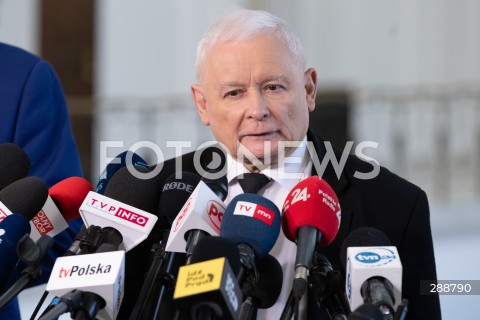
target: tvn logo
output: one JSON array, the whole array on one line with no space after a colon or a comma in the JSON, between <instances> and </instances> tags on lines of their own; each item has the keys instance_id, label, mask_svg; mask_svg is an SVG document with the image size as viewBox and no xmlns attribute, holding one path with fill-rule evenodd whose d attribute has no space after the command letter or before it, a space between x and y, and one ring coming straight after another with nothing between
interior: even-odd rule
<instances>
[{"instance_id":1,"label":"tvn logo","mask_svg":"<svg viewBox=\"0 0 480 320\"><path fill-rule=\"evenodd\" d=\"M107 203L107 202L93 198L87 203L88 206L93 207L102 211L108 214L112 215L143 227L147 224L149 218L137 213L121 207Z\"/></svg>"},{"instance_id":2,"label":"tvn logo","mask_svg":"<svg viewBox=\"0 0 480 320\"><path fill-rule=\"evenodd\" d=\"M75 265L68 269L61 267L59 271L59 278L76 277L101 274L106 274L110 273L112 266L110 265L103 265L99 262L97 265L93 265L89 264L86 266L81 266Z\"/></svg>"},{"instance_id":3,"label":"tvn logo","mask_svg":"<svg viewBox=\"0 0 480 320\"><path fill-rule=\"evenodd\" d=\"M355 261L363 265L368 266L378 266L387 264L397 259L397 255L391 250L384 248L370 248L360 252L355 255Z\"/></svg>"},{"instance_id":4,"label":"tvn logo","mask_svg":"<svg viewBox=\"0 0 480 320\"><path fill-rule=\"evenodd\" d=\"M236 204L235 209L233 214L238 215L242 215L251 217L262 221L270 226L272 225L274 219L275 213L269 209L258 204L242 201L238 201Z\"/></svg>"}]
</instances>

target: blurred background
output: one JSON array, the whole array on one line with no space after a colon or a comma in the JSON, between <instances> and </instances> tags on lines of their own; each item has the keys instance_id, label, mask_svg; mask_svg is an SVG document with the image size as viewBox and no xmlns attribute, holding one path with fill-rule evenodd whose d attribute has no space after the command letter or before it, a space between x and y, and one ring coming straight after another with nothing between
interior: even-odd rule
<instances>
[{"instance_id":1,"label":"blurred background","mask_svg":"<svg viewBox=\"0 0 480 320\"><path fill-rule=\"evenodd\" d=\"M190 97L189 85L195 81L194 64L196 45L210 20L236 7L268 10L286 20L300 36L304 46L308 65L317 68L319 78L317 108L311 115L311 128L341 148L349 141L358 142L368 140L378 142L378 148L369 150L369 155L394 172L422 187L429 196L438 274L440 280L480 280L480 154L480 0L361 0L253 0L247 1L205 0L201 1L127 0L0 0L0 41L21 47L40 56L52 64L62 81L86 178L95 185L102 169L100 141L114 141L106 156L113 157L139 141L151 141L161 148L165 158L173 157L175 149L166 147L166 141L192 141L190 151L212 138L208 129L201 124ZM475 316L480 296L441 295L444 320ZM143 149L137 150L151 165L159 160L153 152ZM36 305L37 299L31 295L23 298L24 303Z\"/></svg>"}]
</instances>

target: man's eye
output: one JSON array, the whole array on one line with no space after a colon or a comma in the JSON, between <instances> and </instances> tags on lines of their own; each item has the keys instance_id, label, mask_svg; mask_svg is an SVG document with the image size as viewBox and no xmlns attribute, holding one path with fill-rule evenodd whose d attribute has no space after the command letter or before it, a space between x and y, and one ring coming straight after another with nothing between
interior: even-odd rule
<instances>
[{"instance_id":1,"label":"man's eye","mask_svg":"<svg viewBox=\"0 0 480 320\"><path fill-rule=\"evenodd\" d=\"M225 97L233 97L237 96L241 93L240 90L234 90L227 92L225 95Z\"/></svg>"},{"instance_id":2,"label":"man's eye","mask_svg":"<svg viewBox=\"0 0 480 320\"><path fill-rule=\"evenodd\" d=\"M281 86L277 84L270 84L266 86L266 89L272 91L276 91L282 89L282 86Z\"/></svg>"}]
</instances>

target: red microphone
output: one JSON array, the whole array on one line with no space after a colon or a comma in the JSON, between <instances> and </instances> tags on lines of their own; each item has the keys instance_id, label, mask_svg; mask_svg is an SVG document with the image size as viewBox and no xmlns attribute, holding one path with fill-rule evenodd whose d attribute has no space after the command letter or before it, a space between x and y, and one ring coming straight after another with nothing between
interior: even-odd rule
<instances>
[{"instance_id":1,"label":"red microphone","mask_svg":"<svg viewBox=\"0 0 480 320\"><path fill-rule=\"evenodd\" d=\"M69 177L57 183L49 188L47 201L40 212L32 218L31 223L34 228L32 228L31 236L34 240L42 235L46 234L53 237L69 227L67 222L75 219L79 217L79 209L89 191L94 190L86 179L79 177Z\"/></svg>"},{"instance_id":2,"label":"red microphone","mask_svg":"<svg viewBox=\"0 0 480 320\"><path fill-rule=\"evenodd\" d=\"M92 186L86 179L79 177L69 177L57 183L51 187L48 192L50 196L66 221L70 221L79 217L79 209L84 200L89 192L93 190Z\"/></svg>"},{"instance_id":3,"label":"red microphone","mask_svg":"<svg viewBox=\"0 0 480 320\"><path fill-rule=\"evenodd\" d=\"M297 249L295 265L295 276L293 286L293 294L296 299L300 299L305 292L307 285L307 275L312 263L313 254L317 246L326 246L330 244L336 236L340 223L341 215L341 211L338 199L333 190L326 181L317 176L312 176L299 182L290 192L286 198L283 207L282 229L286 237L291 241L297 243Z\"/></svg>"}]
</instances>

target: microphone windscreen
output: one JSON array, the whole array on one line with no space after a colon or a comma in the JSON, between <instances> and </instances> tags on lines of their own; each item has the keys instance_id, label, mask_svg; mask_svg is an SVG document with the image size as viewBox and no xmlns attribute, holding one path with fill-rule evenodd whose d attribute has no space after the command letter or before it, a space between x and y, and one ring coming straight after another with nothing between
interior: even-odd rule
<instances>
[{"instance_id":1,"label":"microphone windscreen","mask_svg":"<svg viewBox=\"0 0 480 320\"><path fill-rule=\"evenodd\" d=\"M149 167L147 163L137 154L131 151L127 150L119 154L106 166L104 170L101 174L95 190L95 192L100 194L104 194L106 187L115 173L120 169L127 166L127 165L136 166L147 168Z\"/></svg>"},{"instance_id":2,"label":"microphone windscreen","mask_svg":"<svg viewBox=\"0 0 480 320\"><path fill-rule=\"evenodd\" d=\"M238 244L247 244L254 250L256 260L263 259L273 247L278 237L280 230L280 212L276 205L271 201L263 197L256 194L247 193L245 194L240 194L233 198L225 210L220 231L220 236L230 239Z\"/></svg>"},{"instance_id":3,"label":"microphone windscreen","mask_svg":"<svg viewBox=\"0 0 480 320\"><path fill-rule=\"evenodd\" d=\"M339 228L340 223L341 211L338 199L335 193L326 181L317 176L312 176L299 182L290 192L286 198L283 207L283 213L282 226L285 236L291 241L295 242L297 229L303 226L311 226L321 231L322 235L318 244L320 246L326 246L332 242L336 236Z\"/></svg>"},{"instance_id":4,"label":"microphone windscreen","mask_svg":"<svg viewBox=\"0 0 480 320\"><path fill-rule=\"evenodd\" d=\"M231 267L234 274L238 275L241 267L239 250L236 244L232 241L226 238L214 236L203 238L198 242L194 249L192 253L190 262L191 264L210 260L222 257L225 257L228 261Z\"/></svg>"},{"instance_id":5,"label":"microphone windscreen","mask_svg":"<svg viewBox=\"0 0 480 320\"><path fill-rule=\"evenodd\" d=\"M75 219L79 217L79 209L88 193L94 189L86 179L79 177L69 177L53 185L48 191L49 194L64 218L68 221Z\"/></svg>"},{"instance_id":6,"label":"microphone windscreen","mask_svg":"<svg viewBox=\"0 0 480 320\"><path fill-rule=\"evenodd\" d=\"M13 143L4 143L0 145L0 189L4 188L13 182L26 177L30 170L30 160L25 152L18 146Z\"/></svg>"},{"instance_id":7,"label":"microphone windscreen","mask_svg":"<svg viewBox=\"0 0 480 320\"><path fill-rule=\"evenodd\" d=\"M151 170L143 167L135 166L128 166L119 169L113 176L108 184L104 195L113 199L124 203L152 214L155 214L157 209L160 192L160 188L155 178L146 178L143 174L149 174Z\"/></svg>"},{"instance_id":8,"label":"microphone windscreen","mask_svg":"<svg viewBox=\"0 0 480 320\"><path fill-rule=\"evenodd\" d=\"M26 216L29 221L43 208L48 196L48 188L42 179L34 176L30 176L15 181L0 191L0 200L11 212L21 214Z\"/></svg>"},{"instance_id":9,"label":"microphone windscreen","mask_svg":"<svg viewBox=\"0 0 480 320\"><path fill-rule=\"evenodd\" d=\"M169 176L165 181L160 195L159 208L159 216L165 216L170 226L190 196L201 179L199 175L182 170L180 178L176 178L174 173Z\"/></svg>"},{"instance_id":10,"label":"microphone windscreen","mask_svg":"<svg viewBox=\"0 0 480 320\"><path fill-rule=\"evenodd\" d=\"M277 259L268 253L263 259L259 261L256 265L259 276L258 280L250 295L254 300L258 308L264 309L272 307L278 299L282 288L283 276L283 271L281 266Z\"/></svg>"},{"instance_id":11,"label":"microphone windscreen","mask_svg":"<svg viewBox=\"0 0 480 320\"><path fill-rule=\"evenodd\" d=\"M375 228L371 227L361 227L351 232L345 239L341 247L340 253L340 257L342 265L345 271L347 251L348 247L355 247L378 246L391 246L391 243L388 237L381 231Z\"/></svg>"}]
</instances>

